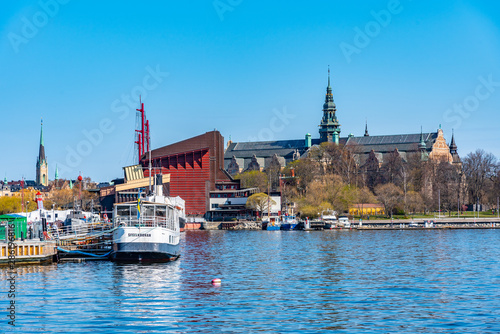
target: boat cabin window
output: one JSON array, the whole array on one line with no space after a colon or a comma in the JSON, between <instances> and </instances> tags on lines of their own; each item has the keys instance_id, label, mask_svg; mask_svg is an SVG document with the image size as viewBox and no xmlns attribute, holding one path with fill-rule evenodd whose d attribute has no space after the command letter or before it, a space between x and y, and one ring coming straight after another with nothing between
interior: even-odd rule
<instances>
[{"instance_id":1,"label":"boat cabin window","mask_svg":"<svg viewBox=\"0 0 500 334\"><path fill-rule=\"evenodd\" d=\"M130 209L130 215L133 217L137 217L138 209L137 211L137 206L135 205L133 206L131 206Z\"/></svg>"},{"instance_id":2,"label":"boat cabin window","mask_svg":"<svg viewBox=\"0 0 500 334\"><path fill-rule=\"evenodd\" d=\"M166 217L166 207L164 206L156 206L156 216L161 217Z\"/></svg>"},{"instance_id":3,"label":"boat cabin window","mask_svg":"<svg viewBox=\"0 0 500 334\"><path fill-rule=\"evenodd\" d=\"M123 216L128 217L130 214L130 206L117 206L117 216Z\"/></svg>"},{"instance_id":4,"label":"boat cabin window","mask_svg":"<svg viewBox=\"0 0 500 334\"><path fill-rule=\"evenodd\" d=\"M154 215L154 206L150 205L143 205L141 215L143 215L145 217L153 217Z\"/></svg>"}]
</instances>

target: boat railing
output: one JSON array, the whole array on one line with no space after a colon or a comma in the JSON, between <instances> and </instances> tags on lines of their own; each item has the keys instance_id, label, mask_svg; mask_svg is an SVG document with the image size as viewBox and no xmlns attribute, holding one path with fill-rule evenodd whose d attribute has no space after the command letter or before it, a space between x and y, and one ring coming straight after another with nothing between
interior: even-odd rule
<instances>
[{"instance_id":1,"label":"boat railing","mask_svg":"<svg viewBox=\"0 0 500 334\"><path fill-rule=\"evenodd\" d=\"M147 217L142 217L138 219L137 218L123 217L117 217L115 223L116 226L141 227L160 227L169 229L174 231L176 230L174 221L172 218L158 217L149 217L145 216Z\"/></svg>"},{"instance_id":2,"label":"boat railing","mask_svg":"<svg viewBox=\"0 0 500 334\"><path fill-rule=\"evenodd\" d=\"M48 224L47 229L47 235L52 239L59 240L91 235L94 234L107 231L112 229L112 224L100 222L94 222L90 223L84 223L77 225L71 225L59 227L60 226L52 225Z\"/></svg>"}]
</instances>

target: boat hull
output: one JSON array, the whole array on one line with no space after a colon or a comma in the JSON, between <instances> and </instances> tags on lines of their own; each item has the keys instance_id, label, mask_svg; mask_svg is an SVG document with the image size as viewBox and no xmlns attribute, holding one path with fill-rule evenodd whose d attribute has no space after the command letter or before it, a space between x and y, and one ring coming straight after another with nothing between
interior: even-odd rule
<instances>
[{"instance_id":1,"label":"boat hull","mask_svg":"<svg viewBox=\"0 0 500 334\"><path fill-rule=\"evenodd\" d=\"M158 252L144 252L146 251L134 252L123 251L119 252L115 252L110 255L110 260L117 262L123 262L134 263L139 262L148 263L168 262L177 260L181 255L177 254Z\"/></svg>"},{"instance_id":2,"label":"boat hull","mask_svg":"<svg viewBox=\"0 0 500 334\"><path fill-rule=\"evenodd\" d=\"M296 223L283 223L281 226L281 230L294 230L298 229L298 224Z\"/></svg>"},{"instance_id":3,"label":"boat hull","mask_svg":"<svg viewBox=\"0 0 500 334\"><path fill-rule=\"evenodd\" d=\"M276 231L280 230L280 224L275 223L271 223L265 222L262 225L262 229L265 230L272 231Z\"/></svg>"},{"instance_id":4,"label":"boat hull","mask_svg":"<svg viewBox=\"0 0 500 334\"><path fill-rule=\"evenodd\" d=\"M157 227L153 228L119 227L113 234L113 251L110 255L111 261L132 262L168 262L177 259L180 255L179 232Z\"/></svg>"}]
</instances>

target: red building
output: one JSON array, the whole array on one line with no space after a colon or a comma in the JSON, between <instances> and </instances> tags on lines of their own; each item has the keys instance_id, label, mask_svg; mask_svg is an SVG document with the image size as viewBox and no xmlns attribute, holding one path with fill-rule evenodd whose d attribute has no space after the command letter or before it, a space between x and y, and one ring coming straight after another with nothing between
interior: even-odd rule
<instances>
[{"instance_id":1,"label":"red building","mask_svg":"<svg viewBox=\"0 0 500 334\"><path fill-rule=\"evenodd\" d=\"M161 166L163 174L170 174L169 195L174 197L179 196L186 201L186 215L192 215L201 216L210 210L209 204L210 192L217 190L216 184L224 183L225 184L232 183L239 188L239 183L233 180L224 169L224 139L218 131L212 131L201 135L151 151L151 156L152 166L157 168ZM146 168L149 164L149 154L144 154L141 160L141 164Z\"/></svg>"}]
</instances>

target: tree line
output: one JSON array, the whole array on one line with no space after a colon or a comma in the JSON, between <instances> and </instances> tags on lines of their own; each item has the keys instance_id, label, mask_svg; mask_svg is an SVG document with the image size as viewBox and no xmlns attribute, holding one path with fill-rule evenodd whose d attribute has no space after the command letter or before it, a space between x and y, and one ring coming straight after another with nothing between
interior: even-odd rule
<instances>
[{"instance_id":1,"label":"tree line","mask_svg":"<svg viewBox=\"0 0 500 334\"><path fill-rule=\"evenodd\" d=\"M240 179L242 188L258 188L261 192L274 191L281 191L285 201L293 201L297 206L299 212L302 216L315 217L327 211L346 212L354 205L373 204L378 203L384 206L386 215L397 214L408 216L419 213L427 214L440 210L449 214L466 210L471 205L480 204L488 208L496 208L500 190L500 165L494 155L479 149L466 155L462 160L453 162L424 158L420 152L401 154L396 150L385 155L381 164L372 150L364 162L359 161L361 155L355 145L344 146L331 143L323 143L318 147L310 151L308 157L293 161L283 168L272 163L262 171L256 170L246 171L234 177Z\"/></svg>"},{"instance_id":2,"label":"tree line","mask_svg":"<svg viewBox=\"0 0 500 334\"><path fill-rule=\"evenodd\" d=\"M73 208L75 202L79 205L81 205L83 210L90 211L92 199L96 206L99 201L98 194L89 192L84 188L93 188L97 185L89 179L91 178L85 178L82 184L85 184L81 192L81 203L80 200L80 185L78 180L71 190L69 187L61 187L61 185L67 183L66 180L62 180L54 181L58 184L52 184L49 191L42 194L44 209L49 210L55 209L58 210ZM25 205L23 209L22 198L19 192L18 196L4 196L0 197L0 214L18 213L22 211L33 211L37 209L37 206L35 197L36 191L28 189L21 189L20 192L24 192L24 197Z\"/></svg>"}]
</instances>

